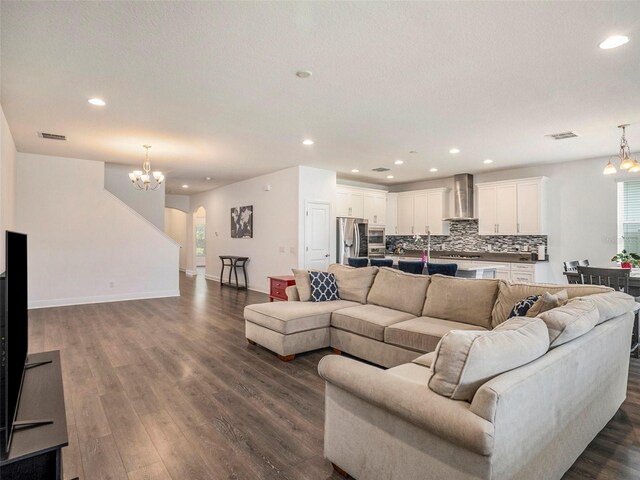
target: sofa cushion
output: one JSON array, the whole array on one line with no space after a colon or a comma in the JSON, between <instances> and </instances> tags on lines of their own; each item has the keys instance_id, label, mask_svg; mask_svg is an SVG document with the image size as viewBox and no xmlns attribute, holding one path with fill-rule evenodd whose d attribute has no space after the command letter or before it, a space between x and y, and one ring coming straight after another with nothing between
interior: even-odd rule
<instances>
[{"instance_id":1,"label":"sofa cushion","mask_svg":"<svg viewBox=\"0 0 640 480\"><path fill-rule=\"evenodd\" d=\"M339 309L358 305L354 302L342 300L328 302L277 302L249 305L245 307L244 312L245 320L283 334L288 334L330 326L330 317L332 312Z\"/></svg>"},{"instance_id":2,"label":"sofa cushion","mask_svg":"<svg viewBox=\"0 0 640 480\"><path fill-rule=\"evenodd\" d=\"M624 313L634 311L637 305L635 299L631 296L622 292L613 291L605 293L590 295L586 297L576 297L571 301L582 301L587 300L592 302L598 310L599 316L597 324L599 324L624 314Z\"/></svg>"},{"instance_id":3,"label":"sofa cushion","mask_svg":"<svg viewBox=\"0 0 640 480\"><path fill-rule=\"evenodd\" d=\"M331 325L336 328L348 331L380 341L384 341L384 336L385 328L392 325L414 317L413 315L388 308L375 305L359 305L339 310L334 312L331 319Z\"/></svg>"},{"instance_id":4,"label":"sofa cushion","mask_svg":"<svg viewBox=\"0 0 640 480\"><path fill-rule=\"evenodd\" d=\"M544 321L548 328L550 344L550 348L556 347L583 335L595 327L600 317L598 309L593 302L586 298L581 301L573 301L563 306L550 310L537 316Z\"/></svg>"},{"instance_id":5,"label":"sofa cushion","mask_svg":"<svg viewBox=\"0 0 640 480\"><path fill-rule=\"evenodd\" d=\"M485 330L481 327L468 324L435 318L425 317L419 317L394 324L386 328L384 335L384 342L421 352L429 352L434 351L441 338L447 333L452 330Z\"/></svg>"},{"instance_id":6,"label":"sofa cushion","mask_svg":"<svg viewBox=\"0 0 640 480\"><path fill-rule=\"evenodd\" d=\"M566 289L569 299L576 297L602 293L613 291L613 289L605 286L585 285L566 285L519 283L513 283L503 280L499 280L498 293L497 298L492 313L492 326L496 326L507 320L514 305L522 299L532 295L542 295L546 292L554 294Z\"/></svg>"},{"instance_id":7,"label":"sofa cushion","mask_svg":"<svg viewBox=\"0 0 640 480\"><path fill-rule=\"evenodd\" d=\"M327 272L321 272L313 271L309 273L311 281L311 296L313 301L316 302L334 301L341 299L338 295L338 289L334 274Z\"/></svg>"},{"instance_id":8,"label":"sofa cushion","mask_svg":"<svg viewBox=\"0 0 640 480\"><path fill-rule=\"evenodd\" d=\"M491 313L496 300L498 288L498 281L493 279L466 279L438 275L431 276L431 282L422 315L428 317L439 318L483 327L487 329L491 328ZM512 302L511 308L516 303Z\"/></svg>"},{"instance_id":9,"label":"sofa cushion","mask_svg":"<svg viewBox=\"0 0 640 480\"><path fill-rule=\"evenodd\" d=\"M346 300L355 301L364 304L367 302L367 297L378 271L378 267L367 267L357 268L339 264L333 264L329 266L328 271L334 274L336 279L340 298Z\"/></svg>"},{"instance_id":10,"label":"sofa cushion","mask_svg":"<svg viewBox=\"0 0 640 480\"><path fill-rule=\"evenodd\" d=\"M382 267L376 276L372 287L367 298L367 303L386 307L408 313L418 317L421 314L424 301L430 281L430 276L410 274L386 267Z\"/></svg>"},{"instance_id":11,"label":"sofa cushion","mask_svg":"<svg viewBox=\"0 0 640 480\"><path fill-rule=\"evenodd\" d=\"M457 400L471 401L479 387L492 378L502 373L519 367L537 359L546 353L549 347L549 336L545 322L538 318L516 317L508 320L492 331L471 331L455 330L448 333L443 337L436 350L436 357L431 367L433 374L429 382L429 387L438 394Z\"/></svg>"},{"instance_id":12,"label":"sofa cushion","mask_svg":"<svg viewBox=\"0 0 640 480\"><path fill-rule=\"evenodd\" d=\"M311 282L309 272L309 270L303 269L292 268L292 272L294 276L299 297L299 300L303 302L307 302L311 301Z\"/></svg>"}]
</instances>

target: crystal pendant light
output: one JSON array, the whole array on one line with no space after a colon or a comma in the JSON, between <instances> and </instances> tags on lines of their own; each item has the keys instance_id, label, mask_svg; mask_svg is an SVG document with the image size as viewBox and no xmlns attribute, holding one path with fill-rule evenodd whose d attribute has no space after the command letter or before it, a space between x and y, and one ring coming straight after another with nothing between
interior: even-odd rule
<instances>
[{"instance_id":1,"label":"crystal pendant light","mask_svg":"<svg viewBox=\"0 0 640 480\"><path fill-rule=\"evenodd\" d=\"M155 171L150 174L151 170L151 167L149 159L148 152L150 145L142 145L146 149L145 158L142 170L135 170L129 174L129 178L137 189L142 190L157 190L163 182L165 178L161 171Z\"/></svg>"}]
</instances>

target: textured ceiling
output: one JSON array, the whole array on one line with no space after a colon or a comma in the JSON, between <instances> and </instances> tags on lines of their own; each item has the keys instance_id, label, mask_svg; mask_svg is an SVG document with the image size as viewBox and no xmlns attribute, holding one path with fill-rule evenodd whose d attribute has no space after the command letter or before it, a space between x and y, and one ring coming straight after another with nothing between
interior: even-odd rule
<instances>
[{"instance_id":1,"label":"textured ceiling","mask_svg":"<svg viewBox=\"0 0 640 480\"><path fill-rule=\"evenodd\" d=\"M143 160L142 143L150 143L153 168L168 172L168 192L185 193L180 184L189 183L193 192L298 164L338 170L340 177L387 184L386 174L369 171L382 165L391 168L395 183L491 169L615 154L619 138L618 123L632 123L627 136L632 150L640 146L640 2L448 2L316 2L1 2L1 101L19 151L137 164ZM597 44L613 33L629 35L631 43L605 52ZM561 141L550 140L543 135L575 129L582 137ZM66 134L67 143L38 139L36 131ZM86 99L98 96L109 102L102 108L90 106ZM313 76L303 81L294 75L300 69L313 70ZM306 137L316 140L311 148L300 143ZM454 146L462 151L456 156L447 153ZM406 161L400 168L392 164L397 158ZM495 161L490 167L482 163L487 157Z\"/></svg>"}]
</instances>

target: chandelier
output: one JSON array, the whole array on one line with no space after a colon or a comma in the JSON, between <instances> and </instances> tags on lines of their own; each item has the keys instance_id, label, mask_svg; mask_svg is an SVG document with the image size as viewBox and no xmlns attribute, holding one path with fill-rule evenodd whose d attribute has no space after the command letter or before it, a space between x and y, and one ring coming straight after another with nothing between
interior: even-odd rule
<instances>
[{"instance_id":1,"label":"chandelier","mask_svg":"<svg viewBox=\"0 0 640 480\"><path fill-rule=\"evenodd\" d=\"M150 176L151 167L149 159L148 152L150 145L142 145L146 150L144 163L143 164L143 170L135 170L129 174L129 177L136 188L140 190L157 190L163 182L165 178L161 171L154 171Z\"/></svg>"},{"instance_id":2,"label":"chandelier","mask_svg":"<svg viewBox=\"0 0 640 480\"><path fill-rule=\"evenodd\" d=\"M619 152L618 157L620 161L620 166L618 167L622 170L626 170L631 173L635 173L640 172L640 162L630 157L630 150L625 135L625 130L630 124L624 124L617 127L622 129L622 136L620 142ZM616 168L610 159L604 169L603 174L608 175L614 174L617 172Z\"/></svg>"}]
</instances>

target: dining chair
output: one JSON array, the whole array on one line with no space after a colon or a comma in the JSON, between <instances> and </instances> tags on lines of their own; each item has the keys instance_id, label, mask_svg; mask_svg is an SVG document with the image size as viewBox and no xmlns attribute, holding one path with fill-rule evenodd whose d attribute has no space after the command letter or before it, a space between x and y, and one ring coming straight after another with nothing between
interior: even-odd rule
<instances>
[{"instance_id":1,"label":"dining chair","mask_svg":"<svg viewBox=\"0 0 640 480\"><path fill-rule=\"evenodd\" d=\"M420 261L398 261L398 266L399 270L407 273L418 274L422 274L424 269L424 262Z\"/></svg>"},{"instance_id":2,"label":"dining chair","mask_svg":"<svg viewBox=\"0 0 640 480\"><path fill-rule=\"evenodd\" d=\"M630 269L612 268L602 268L582 266L577 267L580 283L595 285L604 285L625 293L629 293L629 285Z\"/></svg>"},{"instance_id":3,"label":"dining chair","mask_svg":"<svg viewBox=\"0 0 640 480\"><path fill-rule=\"evenodd\" d=\"M572 261L564 262L564 271L567 272L577 272L577 268L580 264L580 262L576 260L577 261ZM588 266L588 262L587 260L587 265L584 266Z\"/></svg>"},{"instance_id":4,"label":"dining chair","mask_svg":"<svg viewBox=\"0 0 640 480\"><path fill-rule=\"evenodd\" d=\"M458 265L454 263L444 264L438 264L427 262L426 267L427 265L427 273L430 275L439 274L449 276L455 276L458 269Z\"/></svg>"},{"instance_id":5,"label":"dining chair","mask_svg":"<svg viewBox=\"0 0 640 480\"><path fill-rule=\"evenodd\" d=\"M368 261L369 261L367 257L349 257L348 260L348 265L354 267L358 268L367 267L368 265Z\"/></svg>"},{"instance_id":6,"label":"dining chair","mask_svg":"<svg viewBox=\"0 0 640 480\"><path fill-rule=\"evenodd\" d=\"M392 267L393 265L393 259L381 258L371 258L370 260L370 264L371 266L384 267Z\"/></svg>"}]
</instances>

